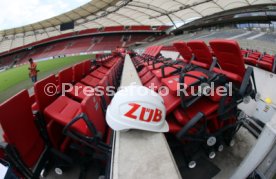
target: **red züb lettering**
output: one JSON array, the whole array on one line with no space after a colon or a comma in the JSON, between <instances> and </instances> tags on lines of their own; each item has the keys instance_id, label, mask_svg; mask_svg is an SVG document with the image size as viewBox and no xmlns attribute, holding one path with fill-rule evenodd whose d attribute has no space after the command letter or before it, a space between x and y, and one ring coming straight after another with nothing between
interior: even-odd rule
<instances>
[{"instance_id":1,"label":"red z\u00fcb lettering","mask_svg":"<svg viewBox=\"0 0 276 179\"><path fill-rule=\"evenodd\" d=\"M162 111L156 108L155 110L153 109L151 109L143 107L142 106L141 111L139 116L138 114L140 122L141 121L148 122L154 121L152 122L157 122L161 121L162 117ZM125 115L125 116L133 119L137 119L137 116L133 114L141 107L141 105L134 103L130 103L129 106L131 106L131 109L123 115Z\"/></svg>"},{"instance_id":2,"label":"red z\u00fcb lettering","mask_svg":"<svg viewBox=\"0 0 276 179\"><path fill-rule=\"evenodd\" d=\"M162 111L156 108L155 111L154 116L152 121L157 122L159 122L161 120L162 116Z\"/></svg>"},{"instance_id":3,"label":"red z\u00fcb lettering","mask_svg":"<svg viewBox=\"0 0 276 179\"><path fill-rule=\"evenodd\" d=\"M140 106L141 105L134 103L130 103L132 104L128 104L133 107L128 111L128 112L124 114L125 116L130 118L135 119L138 117L133 114L136 110L138 110Z\"/></svg>"},{"instance_id":4,"label":"red z\u00fcb lettering","mask_svg":"<svg viewBox=\"0 0 276 179\"><path fill-rule=\"evenodd\" d=\"M150 122L152 118L154 110L153 109L149 109L144 107L143 106L140 114L140 118L139 118L141 121ZM143 119L145 118L145 113L149 113L148 118L147 119Z\"/></svg>"}]
</instances>

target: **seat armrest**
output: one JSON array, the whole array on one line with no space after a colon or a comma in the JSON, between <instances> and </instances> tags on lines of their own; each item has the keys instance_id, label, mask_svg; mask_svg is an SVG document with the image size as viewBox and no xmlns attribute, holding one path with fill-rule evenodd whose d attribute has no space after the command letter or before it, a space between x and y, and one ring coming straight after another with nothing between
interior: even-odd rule
<instances>
[{"instance_id":1,"label":"seat armrest","mask_svg":"<svg viewBox=\"0 0 276 179\"><path fill-rule=\"evenodd\" d=\"M247 67L245 74L243 78L243 80L239 90L239 95L243 97L245 97L247 88L250 84L252 78L252 80L253 84L255 92L254 90L254 93L256 94L257 92L257 90L255 80L254 71L252 67ZM251 97L255 98L255 95L253 96Z\"/></svg>"},{"instance_id":2,"label":"seat armrest","mask_svg":"<svg viewBox=\"0 0 276 179\"><path fill-rule=\"evenodd\" d=\"M52 146L50 140L49 135L48 137L47 126L43 116L40 112L41 111L33 111L33 115L35 116L35 120L34 120L41 136L43 140L47 146Z\"/></svg>"},{"instance_id":3,"label":"seat armrest","mask_svg":"<svg viewBox=\"0 0 276 179\"><path fill-rule=\"evenodd\" d=\"M212 63L210 66L209 71L212 71L215 66L216 66L217 62L217 58L215 57L211 57L213 58Z\"/></svg>"},{"instance_id":4,"label":"seat armrest","mask_svg":"<svg viewBox=\"0 0 276 179\"><path fill-rule=\"evenodd\" d=\"M202 95L198 96L192 96L188 99L190 100L185 100L185 96L183 90L187 90L186 89L196 85L199 84L200 84L207 81L207 79L203 77L200 77L193 75L185 73L181 73L179 78L180 90L181 106L184 108L186 108L190 106L202 97ZM185 76L188 76L196 79L199 80L193 83L188 86L187 87L188 88L184 89L185 87L183 84L183 83Z\"/></svg>"},{"instance_id":5,"label":"seat armrest","mask_svg":"<svg viewBox=\"0 0 276 179\"><path fill-rule=\"evenodd\" d=\"M93 148L98 149L105 153L110 153L111 151L111 147L104 143L102 139L102 134L98 132L92 121L88 119L87 115L83 113L81 113L81 114L72 119L64 128L63 130L63 134L72 138L73 139L78 141ZM83 120L85 123L92 136L87 136L78 132L74 131L71 130L71 126L73 126L78 120Z\"/></svg>"},{"instance_id":6,"label":"seat armrest","mask_svg":"<svg viewBox=\"0 0 276 179\"><path fill-rule=\"evenodd\" d=\"M165 64L161 66L161 71L163 79L165 76L166 78L165 73L165 69L163 68L167 67L171 67L177 69L174 71L181 70L180 68L179 70L179 67L172 66L175 64L171 63L173 64ZM173 73L172 71L171 75Z\"/></svg>"},{"instance_id":7,"label":"seat armrest","mask_svg":"<svg viewBox=\"0 0 276 179\"><path fill-rule=\"evenodd\" d=\"M195 58L195 57L194 53L193 53L191 58L188 63L191 64L192 62Z\"/></svg>"},{"instance_id":8,"label":"seat armrest","mask_svg":"<svg viewBox=\"0 0 276 179\"><path fill-rule=\"evenodd\" d=\"M276 73L276 56L275 54L274 59L272 67L272 72L275 73Z\"/></svg>"}]
</instances>

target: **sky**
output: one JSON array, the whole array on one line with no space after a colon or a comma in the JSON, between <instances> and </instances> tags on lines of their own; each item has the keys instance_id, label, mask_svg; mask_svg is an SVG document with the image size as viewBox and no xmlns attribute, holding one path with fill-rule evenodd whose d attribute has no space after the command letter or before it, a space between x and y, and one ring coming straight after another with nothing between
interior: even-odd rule
<instances>
[{"instance_id":1,"label":"sky","mask_svg":"<svg viewBox=\"0 0 276 179\"><path fill-rule=\"evenodd\" d=\"M91 0L0 0L0 30L3 30L11 28L18 27L36 22L50 18L61 14L67 12L80 6L90 1Z\"/></svg>"}]
</instances>

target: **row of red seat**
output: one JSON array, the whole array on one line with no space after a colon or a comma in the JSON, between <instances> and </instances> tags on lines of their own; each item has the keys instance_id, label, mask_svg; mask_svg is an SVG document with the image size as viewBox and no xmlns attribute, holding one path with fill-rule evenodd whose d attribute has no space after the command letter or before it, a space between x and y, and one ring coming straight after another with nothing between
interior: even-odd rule
<instances>
[{"instance_id":1,"label":"row of red seat","mask_svg":"<svg viewBox=\"0 0 276 179\"><path fill-rule=\"evenodd\" d=\"M91 153L100 152L108 156L111 151L110 140L112 132L108 127L105 120L105 111L111 100L104 89L104 95L100 96L94 95L88 95L83 92L84 88L88 86L92 89L98 86L105 87L109 86L118 87L123 64L123 58L119 56L108 56L91 63L90 59L60 71L57 76L51 75L39 81L34 84L34 96L30 97L27 90L24 90L0 105L0 122L4 133L5 145L1 144L1 148L4 152L4 158L8 160L24 178L38 178L42 170L50 163L57 160L70 165L74 163L74 158L70 155L71 145L78 146L76 162L81 158L88 159L93 158ZM62 86L66 84L72 84L72 91L65 92L66 96L62 95ZM47 94L50 90L55 93ZM88 166L87 162L81 165ZM51 88L47 89L50 84ZM81 149L89 148L85 150Z\"/></svg>"},{"instance_id":2,"label":"row of red seat","mask_svg":"<svg viewBox=\"0 0 276 179\"><path fill-rule=\"evenodd\" d=\"M245 63L247 63L247 64L261 68L271 72L276 73L276 57L275 55L271 55L266 53L260 53L262 52L246 49L242 49L242 54L244 57Z\"/></svg>"},{"instance_id":3,"label":"row of red seat","mask_svg":"<svg viewBox=\"0 0 276 179\"><path fill-rule=\"evenodd\" d=\"M162 48L162 46L150 46L152 47L148 47L143 54L143 57L150 59L152 58L156 58L158 54L159 56L160 54L160 52Z\"/></svg>"},{"instance_id":4,"label":"row of red seat","mask_svg":"<svg viewBox=\"0 0 276 179\"><path fill-rule=\"evenodd\" d=\"M203 147L209 151L213 151L218 150L218 146L231 142L234 133L239 125L237 118L238 110L237 106L242 100L246 96L250 95L254 97L255 92L250 81L251 76L253 80L253 70L251 67L245 68L240 48L236 41L224 40L213 40L209 43L215 56L213 56L211 50L204 41L194 40L187 43L183 42L176 42L172 45L178 50L182 57L174 61L163 57L160 53L162 46L155 46L147 48L142 56L138 55L132 58L135 65L138 71L139 76L143 85L149 87L152 85L156 86L155 91L161 88L160 94L165 94L164 88L160 87L166 87L170 90L168 95L162 96L163 98L167 113L167 120L169 124L170 132L175 135L186 144L189 141L201 141ZM200 95L192 96L191 91L192 87L198 91L200 86L210 86L213 82L215 89L223 87L229 90L231 81L233 84L233 96L220 96L215 93L214 95ZM216 137L217 141L215 145L206 145L211 136ZM183 90L184 88L188 94L188 96L181 92L179 97L179 90ZM179 85L183 83L186 85Z\"/></svg>"}]
</instances>

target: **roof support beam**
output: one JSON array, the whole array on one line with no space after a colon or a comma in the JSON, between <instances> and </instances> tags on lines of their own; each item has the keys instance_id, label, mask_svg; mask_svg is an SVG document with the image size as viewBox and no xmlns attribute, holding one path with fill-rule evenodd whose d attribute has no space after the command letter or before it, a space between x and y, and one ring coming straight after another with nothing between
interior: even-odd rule
<instances>
[{"instance_id":1,"label":"roof support beam","mask_svg":"<svg viewBox=\"0 0 276 179\"><path fill-rule=\"evenodd\" d=\"M174 26L176 28L177 28L176 24L174 22L171 18L170 15L167 14L167 16L170 20Z\"/></svg>"},{"instance_id":2,"label":"roof support beam","mask_svg":"<svg viewBox=\"0 0 276 179\"><path fill-rule=\"evenodd\" d=\"M190 9L201 16L201 17L205 16L203 14L192 7Z\"/></svg>"},{"instance_id":3,"label":"roof support beam","mask_svg":"<svg viewBox=\"0 0 276 179\"><path fill-rule=\"evenodd\" d=\"M216 0L211 1L218 6L222 11L225 10L222 6L217 3Z\"/></svg>"}]
</instances>

